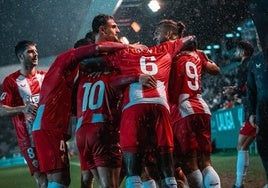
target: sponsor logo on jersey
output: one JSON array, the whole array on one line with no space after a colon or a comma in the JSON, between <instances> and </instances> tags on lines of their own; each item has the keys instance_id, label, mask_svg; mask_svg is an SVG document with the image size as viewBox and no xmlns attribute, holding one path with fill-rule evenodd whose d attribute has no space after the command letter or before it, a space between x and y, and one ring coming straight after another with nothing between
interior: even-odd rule
<instances>
[{"instance_id":1,"label":"sponsor logo on jersey","mask_svg":"<svg viewBox=\"0 0 268 188\"><path fill-rule=\"evenodd\" d=\"M7 92L3 92L0 97L0 101L3 101L5 98L7 94Z\"/></svg>"},{"instance_id":2,"label":"sponsor logo on jersey","mask_svg":"<svg viewBox=\"0 0 268 188\"><path fill-rule=\"evenodd\" d=\"M38 95L40 94L35 94L37 95L32 95L31 98L31 102L35 103L39 103L40 96Z\"/></svg>"}]
</instances>

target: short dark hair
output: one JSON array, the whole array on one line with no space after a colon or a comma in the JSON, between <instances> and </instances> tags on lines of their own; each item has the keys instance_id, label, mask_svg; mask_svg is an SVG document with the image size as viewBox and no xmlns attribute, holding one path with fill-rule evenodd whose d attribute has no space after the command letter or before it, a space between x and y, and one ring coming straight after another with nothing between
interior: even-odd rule
<instances>
[{"instance_id":1,"label":"short dark hair","mask_svg":"<svg viewBox=\"0 0 268 188\"><path fill-rule=\"evenodd\" d=\"M94 32L90 30L90 31L87 32L85 36L85 38L89 40L90 41L92 41L92 43L95 43L95 36L96 32L95 34Z\"/></svg>"},{"instance_id":2,"label":"short dark hair","mask_svg":"<svg viewBox=\"0 0 268 188\"><path fill-rule=\"evenodd\" d=\"M78 40L77 40L74 45L74 48L76 48L87 45L92 43L92 42L85 38L83 38Z\"/></svg>"},{"instance_id":3,"label":"short dark hair","mask_svg":"<svg viewBox=\"0 0 268 188\"><path fill-rule=\"evenodd\" d=\"M15 54L16 56L20 53L24 51L28 46L36 46L36 43L33 42L28 40L21 40L23 41L19 41L15 47Z\"/></svg>"},{"instance_id":4,"label":"short dark hair","mask_svg":"<svg viewBox=\"0 0 268 188\"><path fill-rule=\"evenodd\" d=\"M181 21L176 22L170 19L165 19L161 20L158 24L158 26L162 25L170 30L172 30L174 34L178 35L179 38L181 38L184 34L186 30L186 28L185 24Z\"/></svg>"},{"instance_id":5,"label":"short dark hair","mask_svg":"<svg viewBox=\"0 0 268 188\"><path fill-rule=\"evenodd\" d=\"M245 55L249 57L252 56L253 52L254 52L254 48L252 44L250 42L244 40L240 41L239 41L237 45L239 49L240 48L244 50Z\"/></svg>"},{"instance_id":6,"label":"short dark hair","mask_svg":"<svg viewBox=\"0 0 268 188\"><path fill-rule=\"evenodd\" d=\"M104 14L100 14L96 16L95 16L92 22L92 28L93 32L98 33L99 27L105 25L109 19L110 19L114 20L114 17L109 15Z\"/></svg>"}]
</instances>

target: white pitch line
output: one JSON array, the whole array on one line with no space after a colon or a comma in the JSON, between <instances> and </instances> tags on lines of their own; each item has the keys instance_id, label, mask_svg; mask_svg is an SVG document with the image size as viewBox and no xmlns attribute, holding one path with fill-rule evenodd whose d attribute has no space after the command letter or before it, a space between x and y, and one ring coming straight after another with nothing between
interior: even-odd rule
<instances>
[{"instance_id":1,"label":"white pitch line","mask_svg":"<svg viewBox=\"0 0 268 188\"><path fill-rule=\"evenodd\" d=\"M75 166L80 166L80 163L78 162L71 162L69 163Z\"/></svg>"}]
</instances>

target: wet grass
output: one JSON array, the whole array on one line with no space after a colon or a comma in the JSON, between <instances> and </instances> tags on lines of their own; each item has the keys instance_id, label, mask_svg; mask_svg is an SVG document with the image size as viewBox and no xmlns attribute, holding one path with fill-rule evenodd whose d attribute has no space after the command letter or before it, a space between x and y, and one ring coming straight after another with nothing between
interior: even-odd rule
<instances>
[{"instance_id":1,"label":"wet grass","mask_svg":"<svg viewBox=\"0 0 268 188\"><path fill-rule=\"evenodd\" d=\"M218 173L221 179L222 188L231 188L235 181L236 156L236 152L235 149L230 151L224 151L218 152L212 155L212 162L215 169ZM23 166L18 166L6 168L0 168L0 187L21 188L36 188L35 183L32 177L30 176L29 171L26 165L21 165ZM247 175L246 179L245 188L262 188L265 183L265 176L264 172L259 156L255 154L250 154L250 164ZM72 180L70 188L76 188L80 187L80 169L78 159L77 157L71 157L71 176ZM124 187L124 183L120 187L123 188ZM95 185L96 188L98 187Z\"/></svg>"}]
</instances>

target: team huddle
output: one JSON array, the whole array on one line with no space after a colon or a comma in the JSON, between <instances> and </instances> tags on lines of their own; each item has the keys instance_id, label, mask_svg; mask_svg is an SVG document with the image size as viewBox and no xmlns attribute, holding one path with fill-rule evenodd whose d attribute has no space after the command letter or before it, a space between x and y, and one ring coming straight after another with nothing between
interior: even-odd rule
<instances>
[{"instance_id":1,"label":"team huddle","mask_svg":"<svg viewBox=\"0 0 268 188\"><path fill-rule=\"evenodd\" d=\"M79 154L81 170L81 188L93 188L93 178L101 188L118 188L125 177L125 188L151 188L162 187L174 188L181 187L204 188L220 188L221 184L219 176L212 166L210 157L212 150L210 121L211 113L201 94L201 77L204 72L213 75L219 74L220 68L201 50L197 49L197 39L193 36L184 36L185 28L183 23L165 19L157 24L153 33L153 38L156 42L155 46L149 47L139 44L123 44L118 38L119 29L113 17L105 14L99 14L92 21L92 31L88 32L84 38L76 42L73 48L58 55L47 71L37 70L38 56L36 44L30 41L20 41L15 48L16 55L21 64L21 69L5 78L2 88L0 103L1 115L13 115L13 121L20 149L39 187L44 188L64 188L69 186L71 181L67 142L71 137L75 137ZM75 135L71 135L70 119L74 115L77 121ZM181 173L181 168L186 179L180 180Z\"/></svg>"}]
</instances>

